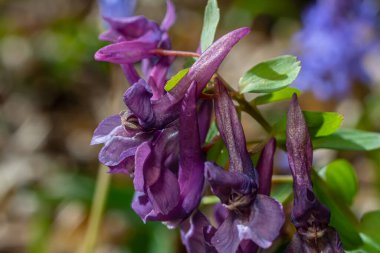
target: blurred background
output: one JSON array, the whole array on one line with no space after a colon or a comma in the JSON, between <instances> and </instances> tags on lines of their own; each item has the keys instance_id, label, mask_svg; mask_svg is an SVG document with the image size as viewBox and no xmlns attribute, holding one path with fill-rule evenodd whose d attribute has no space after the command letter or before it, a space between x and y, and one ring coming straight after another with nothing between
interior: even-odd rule
<instances>
[{"instance_id":1,"label":"blurred background","mask_svg":"<svg viewBox=\"0 0 380 253\"><path fill-rule=\"evenodd\" d=\"M122 93L129 86L118 66L95 61L93 56L97 49L107 44L96 39L104 26L100 18L97 0L0 0L0 252L61 253L76 252L84 238L98 170L97 154L101 146L89 146L93 131L103 117L122 111ZM303 109L341 112L344 116L343 126L380 132L380 58L378 2L368 0L368 4L343 15L342 20L348 19L353 22L342 28L339 15L344 6L334 9L327 1L297 0L218 0L221 16L217 37L239 26L250 26L254 31L233 49L219 71L228 82L236 86L241 75L253 65L263 60L286 53L297 54L301 60L303 68L295 86L306 90L300 101ZM159 223L144 224L129 208L133 192L130 178L124 175L113 175L97 246L95 252L120 253L138 252L161 253L184 252L177 230L171 231ZM380 151L365 152L337 152L318 150L315 154L315 167L322 167L335 158L344 158L352 162L357 171L360 188L352 207L359 219L364 212L380 209ZM198 46L206 0L174 0L177 12L177 22L170 31L174 49L194 51ZM139 0L136 12L160 23L165 13L166 6L164 0ZM243 114L243 121L248 139L256 139L262 132L259 126ZM287 102L262 108L266 114L284 113ZM277 171L284 171L283 154L278 152ZM178 60L173 68L173 74L182 68L183 61ZM111 93L111 83L117 83L118 91ZM120 108L116 112L109 109L113 102ZM317 4L319 8L309 9Z\"/></svg>"}]
</instances>

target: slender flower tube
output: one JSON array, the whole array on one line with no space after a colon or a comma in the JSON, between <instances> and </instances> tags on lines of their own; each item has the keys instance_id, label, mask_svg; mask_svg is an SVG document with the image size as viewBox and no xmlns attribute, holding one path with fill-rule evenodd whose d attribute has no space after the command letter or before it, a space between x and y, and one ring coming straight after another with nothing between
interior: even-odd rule
<instances>
[{"instance_id":1,"label":"slender flower tube","mask_svg":"<svg viewBox=\"0 0 380 253\"><path fill-rule=\"evenodd\" d=\"M289 253L314 253L324 252L339 253L344 252L338 234L333 228L328 226L330 218L330 211L318 201L314 194L310 174L313 153L311 141L307 126L300 107L299 106L296 94L294 94L290 106L287 119L287 137L286 144L288 155L289 164L293 178L294 198L294 204L292 212L292 219L297 231L286 251Z\"/></svg>"},{"instance_id":2,"label":"slender flower tube","mask_svg":"<svg viewBox=\"0 0 380 253\"><path fill-rule=\"evenodd\" d=\"M213 193L220 198L225 208L228 208L228 215L217 229L212 237L210 241L213 247L220 253L226 253L237 252L241 243L245 244L248 239L262 248L267 248L271 246L273 240L277 237L284 222L284 215L281 204L269 197L258 193L258 184L256 180L256 174L247 149L243 130L233 103L226 89L219 80L217 81L216 90L215 108L217 124L222 137L228 149L230 161L230 167L228 172L210 162L206 162L206 179L210 183Z\"/></svg>"},{"instance_id":3,"label":"slender flower tube","mask_svg":"<svg viewBox=\"0 0 380 253\"><path fill-rule=\"evenodd\" d=\"M262 152L258 161L256 169L257 169L259 177L259 186L258 193L261 194L270 196L271 185L271 183L273 172L273 165L274 157L276 146L276 142L275 138L271 138L265 146Z\"/></svg>"}]
</instances>

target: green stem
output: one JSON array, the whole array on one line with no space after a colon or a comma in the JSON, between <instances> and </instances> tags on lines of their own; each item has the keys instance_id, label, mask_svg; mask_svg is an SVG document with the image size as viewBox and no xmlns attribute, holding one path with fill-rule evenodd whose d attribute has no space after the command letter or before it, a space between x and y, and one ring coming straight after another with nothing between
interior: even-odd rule
<instances>
[{"instance_id":1,"label":"green stem","mask_svg":"<svg viewBox=\"0 0 380 253\"><path fill-rule=\"evenodd\" d=\"M79 253L93 253L95 248L104 211L111 179L111 175L106 172L108 168L101 164L100 164L98 169L98 173L93 200L90 213L89 221L83 243L79 249ZM118 72L115 68L111 68L111 83L110 106L109 104L110 111L114 112L118 110L119 107L118 102L118 96L121 92L120 90L122 87L118 81Z\"/></svg>"},{"instance_id":2,"label":"green stem","mask_svg":"<svg viewBox=\"0 0 380 253\"><path fill-rule=\"evenodd\" d=\"M293 177L290 175L273 175L272 178L272 183L292 183L293 181Z\"/></svg>"},{"instance_id":3,"label":"green stem","mask_svg":"<svg viewBox=\"0 0 380 253\"><path fill-rule=\"evenodd\" d=\"M242 95L238 94L239 95L233 95L233 98L238 102L241 109L247 113L253 118L264 128L266 132L271 133L272 131L272 129L270 125L262 115L258 109L254 106L253 106L245 100L245 99Z\"/></svg>"},{"instance_id":4,"label":"green stem","mask_svg":"<svg viewBox=\"0 0 380 253\"><path fill-rule=\"evenodd\" d=\"M91 211L88 225L85 236L80 253L93 253L95 248L96 243L99 229L103 214L109 186L110 182L111 175L106 172L106 166L100 165L98 170L98 174L93 202L92 203Z\"/></svg>"}]
</instances>

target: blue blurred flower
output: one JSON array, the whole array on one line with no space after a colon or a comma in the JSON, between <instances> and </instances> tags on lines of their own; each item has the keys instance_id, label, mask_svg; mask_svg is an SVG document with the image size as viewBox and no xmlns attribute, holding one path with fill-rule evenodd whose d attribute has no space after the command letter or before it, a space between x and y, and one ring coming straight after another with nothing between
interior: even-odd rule
<instances>
[{"instance_id":1,"label":"blue blurred flower","mask_svg":"<svg viewBox=\"0 0 380 253\"><path fill-rule=\"evenodd\" d=\"M379 7L373 0L318 0L316 4L310 7L305 13L303 17L304 28L295 36L294 41L295 49L302 63L302 69L299 77L296 81L295 85L301 89L306 90L311 90L319 99L328 99L332 97L341 97L349 92L353 82L370 83L370 77L364 68L363 63L365 56L371 52L379 41L380 32L377 14Z\"/></svg>"},{"instance_id":2,"label":"blue blurred flower","mask_svg":"<svg viewBox=\"0 0 380 253\"><path fill-rule=\"evenodd\" d=\"M119 18L132 16L134 13L135 8L136 4L136 0L98 0L98 1L100 8L101 15L107 17Z\"/></svg>"}]
</instances>

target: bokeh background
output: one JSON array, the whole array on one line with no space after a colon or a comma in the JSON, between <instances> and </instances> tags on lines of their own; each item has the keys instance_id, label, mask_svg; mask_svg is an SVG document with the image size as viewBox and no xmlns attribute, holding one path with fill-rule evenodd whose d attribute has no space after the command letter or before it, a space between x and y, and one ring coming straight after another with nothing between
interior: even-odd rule
<instances>
[{"instance_id":1,"label":"bokeh background","mask_svg":"<svg viewBox=\"0 0 380 253\"><path fill-rule=\"evenodd\" d=\"M107 44L96 39L104 26L100 18L97 1L92 0L0 0L0 252L59 253L76 253L84 239L98 170L97 153L101 147L89 145L93 131L102 118L122 110L122 93L129 86L118 66L95 61L93 56L97 49ZM221 67L219 71L228 82L236 86L240 76L257 62L282 54L298 52L297 35L307 24L303 16L307 7L316 3L311 0L218 0L222 15L217 37L232 29L242 26L250 26L254 32L236 46ZM96 248L97 253L125 253L130 252L165 253L184 252L177 230L171 231L159 223L144 224L129 208L133 192L130 178L123 175L113 175L104 215ZM375 50L360 54L360 65L368 75L368 79L349 80L350 85L339 93L324 98L310 91L305 92L301 99L302 108L310 110L337 111L345 115L344 126L380 132L380 54ZM352 162L357 171L360 188L353 205L353 209L359 218L366 211L380 209L380 152L336 152L322 150L316 152L315 165L321 167L337 157L346 159ZM194 51L198 46L206 0L174 0L177 11L177 21L170 32L174 49ZM164 0L139 0L136 12L160 22L164 15L166 7ZM243 121L248 139L256 139L262 132L259 126L243 115ZM286 110L286 103L262 108L267 114ZM282 154L278 153L277 171L287 171ZM172 69L174 74L180 69L184 61L178 60ZM370 37L376 46L376 33L371 32ZM378 29L379 21L371 20L374 29ZM315 43L323 48L323 39ZM110 107L120 108L116 111L110 111ZM335 43L333 48L343 46Z\"/></svg>"}]
</instances>

